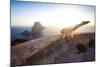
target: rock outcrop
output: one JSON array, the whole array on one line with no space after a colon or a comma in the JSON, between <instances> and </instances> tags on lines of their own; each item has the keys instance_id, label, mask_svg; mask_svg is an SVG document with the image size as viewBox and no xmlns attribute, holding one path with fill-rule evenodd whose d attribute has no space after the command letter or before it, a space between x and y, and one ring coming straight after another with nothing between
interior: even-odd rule
<instances>
[{"instance_id":1,"label":"rock outcrop","mask_svg":"<svg viewBox=\"0 0 100 67\"><path fill-rule=\"evenodd\" d=\"M42 32L44 28L41 24L40 22L35 22L33 26L32 27L32 33L38 34Z\"/></svg>"},{"instance_id":2,"label":"rock outcrop","mask_svg":"<svg viewBox=\"0 0 100 67\"><path fill-rule=\"evenodd\" d=\"M73 48L78 44L80 43L86 46L87 46L87 43L88 45L90 39L94 39L94 34L78 34L80 35L76 35L74 39L71 42L71 43L67 40L63 38L62 38L58 35L50 36L48 37L44 37L33 40L23 43L22 43L11 48L11 64L14 65L29 65L44 64L59 63L60 63L66 59L67 52ZM96 54L93 54L94 52L90 52L90 54L88 52L85 57L85 53L84 56L83 55L81 61L84 61L84 59L89 59L86 61L91 61L90 58L93 58L91 59L95 60L94 58L95 56L94 55ZM68 62L68 57L67 60L64 62ZM84 58L87 57L89 58ZM93 55L91 55L92 53ZM92 56L90 57L88 56Z\"/></svg>"}]
</instances>

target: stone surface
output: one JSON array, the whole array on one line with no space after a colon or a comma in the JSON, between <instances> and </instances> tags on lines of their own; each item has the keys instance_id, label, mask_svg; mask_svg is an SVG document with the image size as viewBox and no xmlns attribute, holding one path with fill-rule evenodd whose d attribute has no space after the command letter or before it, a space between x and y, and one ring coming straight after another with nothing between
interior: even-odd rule
<instances>
[{"instance_id":1,"label":"stone surface","mask_svg":"<svg viewBox=\"0 0 100 67\"><path fill-rule=\"evenodd\" d=\"M11 48L11 59L12 65L29 65L44 64L59 63L75 62L90 61L94 61L95 59L95 49L93 48L87 48L87 51L85 53L75 54L76 51L77 53L77 49L74 47L79 43L80 43L88 47L87 44L90 42L88 41L95 38L94 35L95 34L89 33L87 34L80 34L76 35L72 41L69 41L65 39L60 37L59 35L50 36L48 37L44 37L29 41L15 46Z\"/></svg>"}]
</instances>

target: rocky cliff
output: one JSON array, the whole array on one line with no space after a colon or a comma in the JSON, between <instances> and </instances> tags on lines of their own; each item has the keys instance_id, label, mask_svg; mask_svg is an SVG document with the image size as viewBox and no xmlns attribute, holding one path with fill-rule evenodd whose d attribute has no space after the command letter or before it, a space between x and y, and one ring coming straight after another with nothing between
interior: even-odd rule
<instances>
[{"instance_id":1,"label":"rocky cliff","mask_svg":"<svg viewBox=\"0 0 100 67\"><path fill-rule=\"evenodd\" d=\"M14 65L29 65L44 64L59 63L66 62L70 62L71 60L72 59L68 59L68 53L72 53L73 52L69 52L73 50L73 51L76 49L73 49L76 45L80 43L86 46L87 46L87 43L88 45L90 39L93 39L93 41L95 37L94 36L96 35L92 34L79 34L78 36L77 34L71 42L67 40L62 38L58 35L51 36L47 37L44 37L33 40L23 43L22 43L11 48L11 64ZM88 57L88 60L85 61L91 61L95 60L95 56L94 52L95 53L94 49L91 50L90 48L90 52L86 53L88 54L83 54L81 59L80 57L81 60L79 60L79 55L76 55L77 59L76 60L80 61L84 61L85 58ZM73 55L74 59L75 59L74 55L72 54L70 55ZM90 56L92 57L89 57ZM74 60L73 61L74 63Z\"/></svg>"}]
</instances>

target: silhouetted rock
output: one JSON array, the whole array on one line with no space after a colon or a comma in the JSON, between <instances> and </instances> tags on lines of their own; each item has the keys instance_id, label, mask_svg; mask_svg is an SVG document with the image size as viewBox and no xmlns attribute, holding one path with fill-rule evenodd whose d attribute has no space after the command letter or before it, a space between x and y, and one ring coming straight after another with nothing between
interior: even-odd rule
<instances>
[{"instance_id":1,"label":"silhouetted rock","mask_svg":"<svg viewBox=\"0 0 100 67\"><path fill-rule=\"evenodd\" d=\"M41 23L37 21L37 23L36 21L32 27L32 33L36 33L34 34L41 33L42 32L44 28L41 24Z\"/></svg>"},{"instance_id":2,"label":"silhouetted rock","mask_svg":"<svg viewBox=\"0 0 100 67\"><path fill-rule=\"evenodd\" d=\"M87 47L84 45L80 43L76 46L76 47L78 51L77 53L79 54L87 51Z\"/></svg>"},{"instance_id":3,"label":"silhouetted rock","mask_svg":"<svg viewBox=\"0 0 100 67\"><path fill-rule=\"evenodd\" d=\"M28 41L29 40L21 39L18 39L14 40L11 44L11 46L14 46L21 43Z\"/></svg>"},{"instance_id":4,"label":"silhouetted rock","mask_svg":"<svg viewBox=\"0 0 100 67\"><path fill-rule=\"evenodd\" d=\"M21 32L21 36L22 35L19 39L24 39L29 40L38 38L42 36L42 32L44 28L40 23L41 22L35 22L33 26L32 25L32 30L30 31L27 30L23 32Z\"/></svg>"},{"instance_id":5,"label":"silhouetted rock","mask_svg":"<svg viewBox=\"0 0 100 67\"><path fill-rule=\"evenodd\" d=\"M28 36L32 33L30 32L26 30L27 31L22 32L21 34L25 36Z\"/></svg>"}]
</instances>

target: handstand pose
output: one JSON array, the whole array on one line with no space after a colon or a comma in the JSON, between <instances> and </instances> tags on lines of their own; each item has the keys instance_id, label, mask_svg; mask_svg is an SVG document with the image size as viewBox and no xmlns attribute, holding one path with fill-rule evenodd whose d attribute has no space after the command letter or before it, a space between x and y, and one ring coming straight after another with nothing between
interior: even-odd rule
<instances>
[{"instance_id":1,"label":"handstand pose","mask_svg":"<svg viewBox=\"0 0 100 67\"><path fill-rule=\"evenodd\" d=\"M68 38L66 39L71 40L74 36L74 31L80 27L86 24L90 23L90 21L83 21L82 23L78 24L71 28L64 28L60 31L63 38Z\"/></svg>"}]
</instances>

